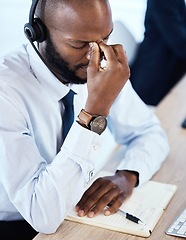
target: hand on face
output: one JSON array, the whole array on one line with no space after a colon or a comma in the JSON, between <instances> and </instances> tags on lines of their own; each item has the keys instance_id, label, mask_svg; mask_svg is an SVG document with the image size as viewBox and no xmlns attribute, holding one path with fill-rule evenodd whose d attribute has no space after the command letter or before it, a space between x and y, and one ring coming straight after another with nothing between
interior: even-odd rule
<instances>
[{"instance_id":1,"label":"hand on face","mask_svg":"<svg viewBox=\"0 0 186 240\"><path fill-rule=\"evenodd\" d=\"M98 44L94 42L90 44L90 59L87 71L87 76L88 96L85 108L86 111L92 114L96 114L106 116L108 116L110 108L112 104L117 97L123 87L128 79L130 74L130 71L128 66L127 59L125 52L122 46L118 44L116 45L107 45L102 42ZM100 51L103 51L106 61L106 65L103 69L100 65Z\"/></svg>"},{"instance_id":2,"label":"hand on face","mask_svg":"<svg viewBox=\"0 0 186 240\"><path fill-rule=\"evenodd\" d=\"M81 217L86 215L89 217L93 217L99 214L105 207L110 206L103 211L105 215L109 215L116 212L121 205L122 205L123 201L131 195L134 187L136 183L137 179L136 175L130 172L126 171L119 171L113 176L109 176L100 178L95 181L84 194L78 203L76 207L77 214Z\"/></svg>"}]
</instances>

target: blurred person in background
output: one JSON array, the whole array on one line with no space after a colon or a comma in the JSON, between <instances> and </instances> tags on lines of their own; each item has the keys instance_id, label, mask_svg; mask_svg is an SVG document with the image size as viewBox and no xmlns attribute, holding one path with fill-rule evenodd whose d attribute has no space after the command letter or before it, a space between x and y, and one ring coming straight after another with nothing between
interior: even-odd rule
<instances>
[{"instance_id":1,"label":"blurred person in background","mask_svg":"<svg viewBox=\"0 0 186 240\"><path fill-rule=\"evenodd\" d=\"M161 100L169 91L182 77L186 72L186 5L185 0L147 0L147 7L145 19L145 32L143 41L140 45L135 59L131 67L131 75L130 79L135 90L145 103L149 105L157 105Z\"/></svg>"}]
</instances>

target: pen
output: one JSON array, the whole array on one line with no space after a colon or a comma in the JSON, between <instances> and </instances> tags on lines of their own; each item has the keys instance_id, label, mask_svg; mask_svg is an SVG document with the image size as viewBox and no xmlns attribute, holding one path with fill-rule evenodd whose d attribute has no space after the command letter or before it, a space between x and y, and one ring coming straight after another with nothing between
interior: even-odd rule
<instances>
[{"instance_id":1,"label":"pen","mask_svg":"<svg viewBox=\"0 0 186 240\"><path fill-rule=\"evenodd\" d=\"M118 211L116 211L127 219L138 224L142 224L145 225L142 220L139 219L139 218L128 213L123 211L124 210L118 209Z\"/></svg>"}]
</instances>

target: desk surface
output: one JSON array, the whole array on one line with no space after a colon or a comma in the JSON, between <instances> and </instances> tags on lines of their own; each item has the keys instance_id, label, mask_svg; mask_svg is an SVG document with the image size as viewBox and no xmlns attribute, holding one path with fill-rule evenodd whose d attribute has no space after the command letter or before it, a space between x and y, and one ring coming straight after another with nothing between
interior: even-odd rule
<instances>
[{"instance_id":1,"label":"desk surface","mask_svg":"<svg viewBox=\"0 0 186 240\"><path fill-rule=\"evenodd\" d=\"M186 174L186 129L181 129L181 123L186 116L186 103L185 99L186 95L186 75L173 89L158 106L156 111L157 115L162 123L163 128L166 130L169 140L171 148L170 154L167 159L163 164L160 170L153 178L153 180L177 185L178 187L177 191L155 228L152 234L148 239L153 240L161 239L166 240L178 240L181 238L166 235L165 231L172 222L175 219L182 209L186 208L186 196L185 192ZM121 233L81 224L67 221L64 221L56 233L51 235L38 234L33 240L75 240L79 239L84 240L100 240L104 239L111 240L119 239L127 240L146 239L144 238L138 237Z\"/></svg>"}]
</instances>

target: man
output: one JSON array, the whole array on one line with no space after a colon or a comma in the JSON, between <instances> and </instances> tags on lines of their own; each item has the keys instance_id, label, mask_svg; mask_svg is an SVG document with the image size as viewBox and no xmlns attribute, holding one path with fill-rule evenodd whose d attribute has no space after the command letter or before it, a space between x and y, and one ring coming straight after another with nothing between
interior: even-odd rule
<instances>
[{"instance_id":1,"label":"man","mask_svg":"<svg viewBox=\"0 0 186 240\"><path fill-rule=\"evenodd\" d=\"M135 90L146 104L156 106L162 99L181 78L186 72L186 5L184 0L147 0L147 8L145 20L145 32L143 41L140 45L134 62L131 66L131 75L130 79Z\"/></svg>"},{"instance_id":2,"label":"man","mask_svg":"<svg viewBox=\"0 0 186 240\"><path fill-rule=\"evenodd\" d=\"M113 28L110 6L108 0L48 0L39 2L36 13L46 27L47 33L43 41L38 42L39 53L35 52L30 44L21 47L18 51L7 56L1 61L0 118L0 146L1 150L0 187L0 221L1 234L5 228L14 226L20 220L16 227L16 231L21 224L27 222L38 232L49 233L55 232L70 210L76 206L77 213L80 217L85 215L93 217L100 213L108 205L105 215L114 214L125 199L131 195L134 187L150 179L158 169L168 153L167 139L156 118L139 98L132 88L129 80L129 70L124 49L121 45L110 46L106 44ZM101 148L105 140L105 133L109 128L117 143L127 146L126 152L114 175L105 177L93 184L84 196L83 193L86 185L94 174ZM61 99L68 94L70 88L74 93L74 113L75 119L65 139L62 137L63 125L61 117L65 112ZM107 65L99 65L103 54ZM30 26L25 26L28 36L31 36ZM24 233L25 226L20 232Z\"/></svg>"}]
</instances>

